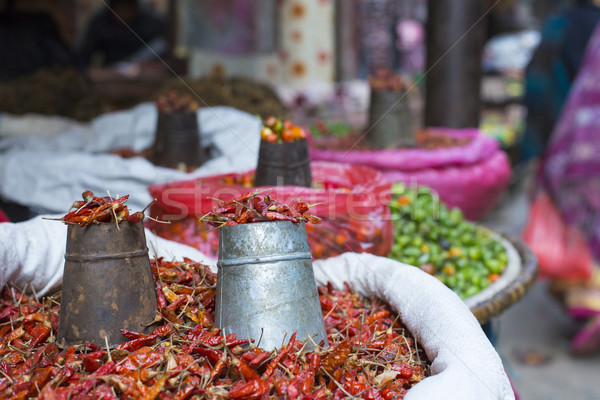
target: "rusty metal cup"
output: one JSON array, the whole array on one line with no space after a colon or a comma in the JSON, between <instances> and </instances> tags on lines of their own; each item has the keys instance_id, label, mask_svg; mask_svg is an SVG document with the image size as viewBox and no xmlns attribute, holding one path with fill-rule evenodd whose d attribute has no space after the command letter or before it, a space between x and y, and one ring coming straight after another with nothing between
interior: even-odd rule
<instances>
[{"instance_id":1,"label":"rusty metal cup","mask_svg":"<svg viewBox=\"0 0 600 400\"><path fill-rule=\"evenodd\" d=\"M396 147L416 147L416 138L413 129L410 112L408 105L408 97L406 91L374 90L371 93L369 111L369 124L367 128L366 141L370 145L380 149Z\"/></svg>"},{"instance_id":2,"label":"rusty metal cup","mask_svg":"<svg viewBox=\"0 0 600 400\"><path fill-rule=\"evenodd\" d=\"M196 113L192 111L184 111L167 113L159 111L154 144L153 144L151 160L155 165L171 168L177 168L182 164L189 168L195 168L201 166L206 160L206 153L202 147L201 142L198 119Z\"/></svg>"},{"instance_id":3,"label":"rusty metal cup","mask_svg":"<svg viewBox=\"0 0 600 400\"><path fill-rule=\"evenodd\" d=\"M288 185L308 187L312 186L312 180L307 141L304 139L285 142L280 143L261 140L255 179L255 186L265 186Z\"/></svg>"},{"instance_id":4,"label":"rusty metal cup","mask_svg":"<svg viewBox=\"0 0 600 400\"><path fill-rule=\"evenodd\" d=\"M228 334L235 333L238 338L251 338L258 347L269 350L283 346L293 333L297 332L297 340L308 341L305 350L313 350L323 340L325 348L328 344L304 224L285 221L277 221L228 226L220 228L219 235L218 278L216 292L215 323Z\"/></svg>"},{"instance_id":5,"label":"rusty metal cup","mask_svg":"<svg viewBox=\"0 0 600 400\"><path fill-rule=\"evenodd\" d=\"M87 226L69 225L68 229L57 343L63 346L77 345L91 342L104 345L108 341L108 346L113 347L127 340L120 332L120 328L148 334L153 328L150 324L154 321L157 311L157 302L154 283L150 265L143 224L137 223L121 222L118 230L115 224L106 223Z\"/></svg>"}]
</instances>

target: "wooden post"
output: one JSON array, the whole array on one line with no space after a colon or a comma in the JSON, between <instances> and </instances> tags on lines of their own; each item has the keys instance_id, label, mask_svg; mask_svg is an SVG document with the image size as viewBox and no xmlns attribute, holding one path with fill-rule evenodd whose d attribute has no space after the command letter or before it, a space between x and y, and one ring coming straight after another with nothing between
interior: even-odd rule
<instances>
[{"instance_id":1,"label":"wooden post","mask_svg":"<svg viewBox=\"0 0 600 400\"><path fill-rule=\"evenodd\" d=\"M359 34L358 30L358 0L335 0L335 12L334 16L335 20L335 81L340 82L347 80L355 79L359 74L359 58L358 56L359 46L357 38Z\"/></svg>"},{"instance_id":2,"label":"wooden post","mask_svg":"<svg viewBox=\"0 0 600 400\"><path fill-rule=\"evenodd\" d=\"M479 123L480 107L480 88L482 75L481 64L482 52L485 41L487 19L482 17L485 15L487 2L479 0L428 0L429 11L427 26L427 64L425 110L425 126L437 126L455 128L477 127Z\"/></svg>"},{"instance_id":3,"label":"wooden post","mask_svg":"<svg viewBox=\"0 0 600 400\"><path fill-rule=\"evenodd\" d=\"M167 37L168 47L166 59L172 71L179 75L187 75L188 71L188 63L189 61L186 53L181 51L183 49L177 47L180 45L179 38L180 21L179 14L181 6L177 0L168 0L166 13L167 27Z\"/></svg>"},{"instance_id":4,"label":"wooden post","mask_svg":"<svg viewBox=\"0 0 600 400\"><path fill-rule=\"evenodd\" d=\"M168 58L172 60L175 58L175 50L177 43L178 36L177 33L178 22L177 13L177 0L169 0L167 10L167 22L168 26L167 29L168 53Z\"/></svg>"}]
</instances>

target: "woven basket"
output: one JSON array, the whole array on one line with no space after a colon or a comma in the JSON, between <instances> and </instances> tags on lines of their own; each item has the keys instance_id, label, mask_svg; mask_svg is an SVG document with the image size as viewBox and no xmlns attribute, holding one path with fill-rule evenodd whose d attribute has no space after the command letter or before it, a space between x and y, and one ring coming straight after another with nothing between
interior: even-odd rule
<instances>
[{"instance_id":1,"label":"woven basket","mask_svg":"<svg viewBox=\"0 0 600 400\"><path fill-rule=\"evenodd\" d=\"M535 281L538 273L538 269L537 260L534 254L525 243L519 239L511 237L505 235L501 235L509 256L509 264L504 274L497 282L478 294L466 299L465 302L482 326L493 318L498 316L508 308L523 298Z\"/></svg>"}]
</instances>

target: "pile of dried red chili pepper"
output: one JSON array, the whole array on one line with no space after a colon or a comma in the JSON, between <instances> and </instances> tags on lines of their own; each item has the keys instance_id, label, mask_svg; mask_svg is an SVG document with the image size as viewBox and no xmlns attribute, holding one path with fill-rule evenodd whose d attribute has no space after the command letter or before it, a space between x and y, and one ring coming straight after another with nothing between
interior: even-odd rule
<instances>
[{"instance_id":1,"label":"pile of dried red chili pepper","mask_svg":"<svg viewBox=\"0 0 600 400\"><path fill-rule=\"evenodd\" d=\"M198 104L191 95L174 90L169 90L167 93L159 97L157 101L157 109L161 112L169 113L176 112L195 112L199 108Z\"/></svg>"},{"instance_id":2,"label":"pile of dried red chili pepper","mask_svg":"<svg viewBox=\"0 0 600 400\"><path fill-rule=\"evenodd\" d=\"M75 201L71 206L68 213L60 219L67 224L76 224L82 226L101 223L119 223L123 221L134 223L141 222L145 217L144 210L130 214L128 208L125 204L130 195L114 198L110 196L104 197L95 197L93 192L87 190L82 193L83 200Z\"/></svg>"},{"instance_id":3,"label":"pile of dried red chili pepper","mask_svg":"<svg viewBox=\"0 0 600 400\"><path fill-rule=\"evenodd\" d=\"M291 337L286 346L277 351L268 352L255 347L243 347L247 340L237 340L234 335L225 335L213 325L213 317L216 275L206 266L188 261L184 263L168 263L161 260L152 260L152 269L155 276L161 325L148 335L122 330L128 341L109 352L100 345L90 343L80 348L59 348L55 342L58 324L60 294L39 300L12 288L5 288L0 296L0 398L22 399L30 397L45 399L165 399L221 398L241 399L278 398L302 399L358 397L369 399L401 399L408 389L427 375L429 363L410 335L380 300L362 298L346 285L345 290L336 290L330 286L318 288L330 347L319 352L302 354L301 349L303 344Z\"/></svg>"},{"instance_id":4,"label":"pile of dried red chili pepper","mask_svg":"<svg viewBox=\"0 0 600 400\"><path fill-rule=\"evenodd\" d=\"M472 140L472 138L459 138L434 132L435 131L421 130L416 133L417 146L422 149L431 150L454 147L462 147L468 145Z\"/></svg>"},{"instance_id":5,"label":"pile of dried red chili pepper","mask_svg":"<svg viewBox=\"0 0 600 400\"><path fill-rule=\"evenodd\" d=\"M267 194L263 196L258 195L261 192L253 192L242 195L235 199L228 201L217 200L221 204L210 212L204 215L199 219L217 227L250 223L272 221L308 222L315 224L319 224L322 220L318 217L307 213L312 206L303 200L292 201L289 205L272 198Z\"/></svg>"},{"instance_id":6,"label":"pile of dried red chili pepper","mask_svg":"<svg viewBox=\"0 0 600 400\"><path fill-rule=\"evenodd\" d=\"M375 71L374 75L369 75L367 79L372 91L386 90L391 91L398 91L407 90L408 84L402 76L394 73L392 70L386 69L381 69L376 71Z\"/></svg>"}]
</instances>

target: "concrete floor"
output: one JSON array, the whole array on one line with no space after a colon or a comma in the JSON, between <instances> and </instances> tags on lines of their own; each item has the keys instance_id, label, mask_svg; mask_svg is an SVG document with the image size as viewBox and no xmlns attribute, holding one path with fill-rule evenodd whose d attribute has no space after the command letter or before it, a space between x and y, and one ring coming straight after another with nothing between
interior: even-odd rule
<instances>
[{"instance_id":1,"label":"concrete floor","mask_svg":"<svg viewBox=\"0 0 600 400\"><path fill-rule=\"evenodd\" d=\"M519 400L600 400L600 352L584 358L572 356L569 352L570 340L583 324L568 316L558 301L549 294L547 281L538 280L524 298L512 306L491 322L492 340L505 363L505 367L512 381ZM525 171L499 205L482 223L496 230L516 236L520 234L527 217L528 208L527 191L530 175Z\"/></svg>"},{"instance_id":2,"label":"concrete floor","mask_svg":"<svg viewBox=\"0 0 600 400\"><path fill-rule=\"evenodd\" d=\"M569 352L570 339L582 325L571 319L550 295L544 282L538 282L521 301L505 311L499 318L492 322L492 329L495 335L495 345L504 362L520 400L600 400L600 353L584 358L573 357Z\"/></svg>"}]
</instances>

